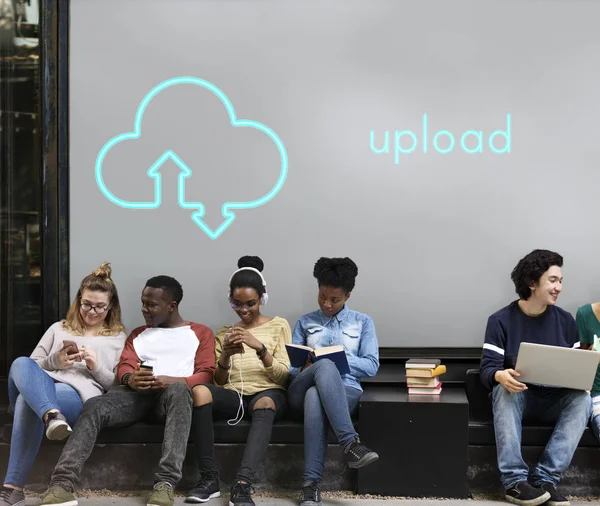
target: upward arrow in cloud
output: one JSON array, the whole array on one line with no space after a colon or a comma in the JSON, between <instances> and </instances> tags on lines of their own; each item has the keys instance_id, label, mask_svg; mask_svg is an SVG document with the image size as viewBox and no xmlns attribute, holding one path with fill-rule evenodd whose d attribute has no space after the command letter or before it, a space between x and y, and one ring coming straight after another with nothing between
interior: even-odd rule
<instances>
[{"instance_id":1,"label":"upward arrow in cloud","mask_svg":"<svg viewBox=\"0 0 600 506\"><path fill-rule=\"evenodd\" d=\"M212 239L218 238L233 222L237 218L233 212L226 210L224 204L222 210L223 222L215 229L210 228L204 221L205 213L205 205L201 202L187 202L185 196L185 182L192 176L193 172L183 161L178 155L171 150L168 150L160 156L149 170L148 175L156 179L155 188L158 188L159 197L162 193L162 177L159 171L163 164L169 160L173 161L177 165L180 170L178 177L178 203L181 208L186 209L193 209L197 211L191 215L192 221L208 236Z\"/></svg>"}]
</instances>

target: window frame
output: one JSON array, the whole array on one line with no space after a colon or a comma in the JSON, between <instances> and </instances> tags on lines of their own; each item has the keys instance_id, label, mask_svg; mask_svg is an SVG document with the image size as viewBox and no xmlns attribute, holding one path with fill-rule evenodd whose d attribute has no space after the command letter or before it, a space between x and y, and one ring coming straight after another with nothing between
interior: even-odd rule
<instances>
[{"instance_id":1,"label":"window frame","mask_svg":"<svg viewBox=\"0 0 600 506\"><path fill-rule=\"evenodd\" d=\"M42 279L42 325L47 328L54 322L64 317L69 306L69 133L69 52L68 48L70 0L40 0L40 38L41 82L42 152L42 225L41 239L42 255L41 259Z\"/></svg>"}]
</instances>

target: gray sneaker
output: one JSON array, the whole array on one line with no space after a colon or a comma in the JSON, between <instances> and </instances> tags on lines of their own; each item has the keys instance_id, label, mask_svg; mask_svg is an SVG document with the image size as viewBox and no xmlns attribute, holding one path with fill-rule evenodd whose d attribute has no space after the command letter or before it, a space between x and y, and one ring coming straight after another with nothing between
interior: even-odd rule
<instances>
[{"instance_id":1,"label":"gray sneaker","mask_svg":"<svg viewBox=\"0 0 600 506\"><path fill-rule=\"evenodd\" d=\"M62 440L66 438L71 434L72 430L65 418L60 412L52 412L48 414L45 424L46 429L45 433L47 438L50 440Z\"/></svg>"},{"instance_id":2,"label":"gray sneaker","mask_svg":"<svg viewBox=\"0 0 600 506\"><path fill-rule=\"evenodd\" d=\"M2 486L0 489L0 506L24 506L25 502L25 497L23 491L19 491L8 487Z\"/></svg>"}]
</instances>

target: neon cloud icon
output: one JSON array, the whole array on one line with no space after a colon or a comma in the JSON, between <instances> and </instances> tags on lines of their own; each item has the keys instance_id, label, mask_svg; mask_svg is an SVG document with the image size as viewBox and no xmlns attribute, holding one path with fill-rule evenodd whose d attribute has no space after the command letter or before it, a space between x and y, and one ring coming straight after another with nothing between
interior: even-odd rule
<instances>
[{"instance_id":1,"label":"neon cloud icon","mask_svg":"<svg viewBox=\"0 0 600 506\"><path fill-rule=\"evenodd\" d=\"M237 119L233 106L228 98L221 90L211 83L200 78L188 77L177 77L165 81L154 87L144 98L138 107L135 118L133 131L120 134L109 140L102 148L97 157L95 167L95 175L97 184L101 192L109 201L118 206L129 209L155 209L160 207L162 202L162 178L160 170L163 164L170 160L176 164L180 170L178 181L178 203L181 208L195 210L191 216L192 221L211 239L216 239L237 219L234 210L251 209L264 205L274 198L281 189L287 176L288 168L288 159L286 150L282 142L275 132L266 126L256 121ZM103 162L109 151L118 144L126 140L139 139L142 132L142 121L144 113L150 102L162 91L170 87L183 84L190 84L202 87L210 91L220 99L226 109L233 127L249 127L260 131L268 136L275 144L279 152L281 160L281 169L277 180L273 187L263 196L255 200L243 202L226 202L222 204L221 211L223 221L214 231L204 222L205 208L203 202L187 202L185 198L185 182L192 176L193 172L172 150L165 151L152 165L147 172L148 177L154 180L154 199L150 201L129 201L119 198L106 186L103 176Z\"/></svg>"}]
</instances>

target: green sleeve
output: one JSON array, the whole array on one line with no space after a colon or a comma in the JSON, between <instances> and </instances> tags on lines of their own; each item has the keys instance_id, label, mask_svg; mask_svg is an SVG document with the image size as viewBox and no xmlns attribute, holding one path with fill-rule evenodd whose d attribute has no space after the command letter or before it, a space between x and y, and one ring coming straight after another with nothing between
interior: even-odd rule
<instances>
[{"instance_id":1,"label":"green sleeve","mask_svg":"<svg viewBox=\"0 0 600 506\"><path fill-rule=\"evenodd\" d=\"M585 344L594 345L593 335L588 331L586 324L586 318L585 314L582 310L582 307L577 311L576 318L576 324L578 331L581 344Z\"/></svg>"}]
</instances>

